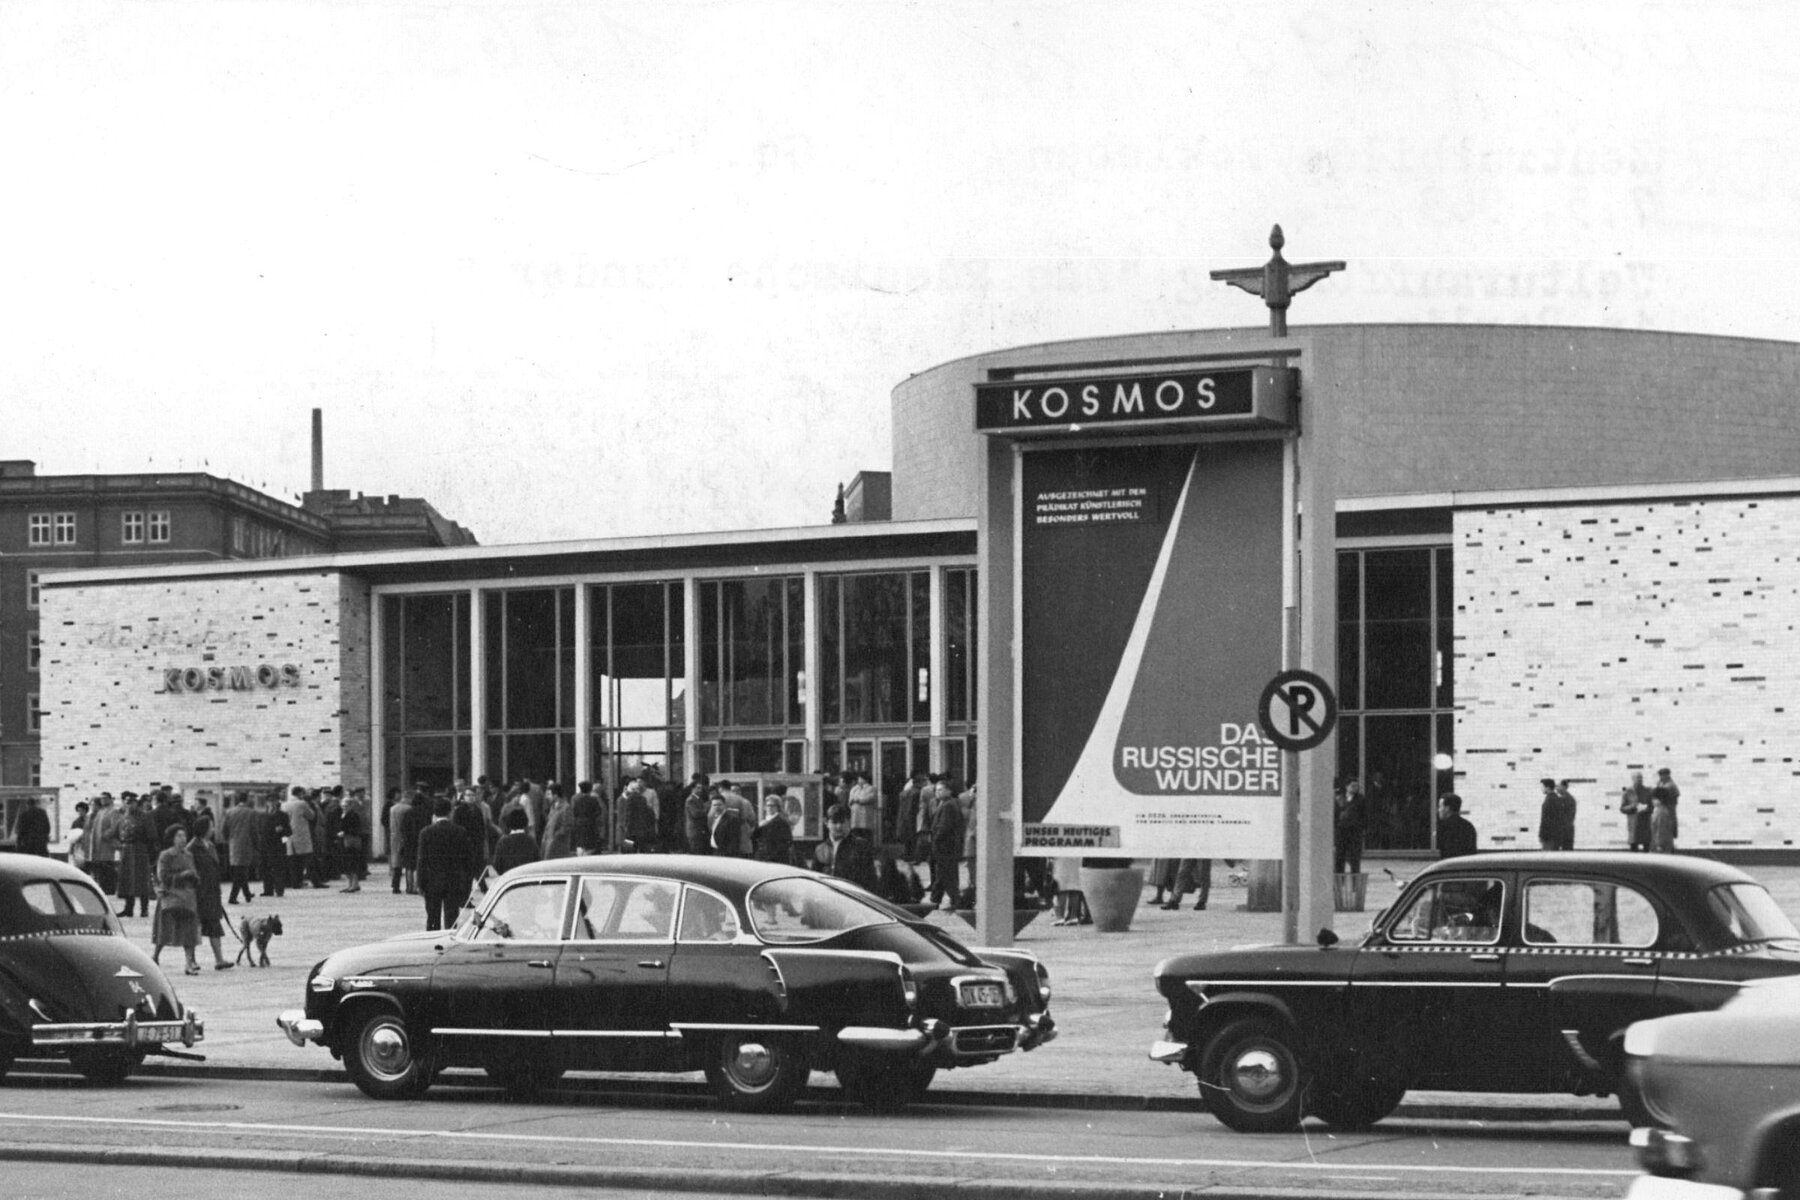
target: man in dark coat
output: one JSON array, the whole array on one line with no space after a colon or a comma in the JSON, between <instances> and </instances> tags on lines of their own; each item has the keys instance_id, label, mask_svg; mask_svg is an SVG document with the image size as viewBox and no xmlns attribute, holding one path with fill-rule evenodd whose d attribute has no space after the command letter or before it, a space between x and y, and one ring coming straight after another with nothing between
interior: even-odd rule
<instances>
[{"instance_id":1,"label":"man in dark coat","mask_svg":"<svg viewBox=\"0 0 1800 1200\"><path fill-rule=\"evenodd\" d=\"M579 782L577 792L571 803L572 839L576 854L596 854L607 848L603 835L603 806L599 796L594 793L592 783L586 780Z\"/></svg>"},{"instance_id":2,"label":"man in dark coat","mask_svg":"<svg viewBox=\"0 0 1800 1200\"><path fill-rule=\"evenodd\" d=\"M24 799L24 806L15 823L14 835L18 853L47 857L50 837L50 823L48 815L40 806L37 795L27 794Z\"/></svg>"},{"instance_id":3,"label":"man in dark coat","mask_svg":"<svg viewBox=\"0 0 1800 1200\"><path fill-rule=\"evenodd\" d=\"M451 819L453 804L447 796L441 796L432 804L433 821L418 834L416 876L418 889L424 898L428 931L449 928L470 891L474 877L472 866L475 852L469 834Z\"/></svg>"},{"instance_id":4,"label":"man in dark coat","mask_svg":"<svg viewBox=\"0 0 1800 1200\"><path fill-rule=\"evenodd\" d=\"M1438 848L1440 859L1475 854L1477 846L1476 832L1471 823L1461 815L1462 801L1458 795L1452 792L1443 794L1439 801Z\"/></svg>"},{"instance_id":5,"label":"man in dark coat","mask_svg":"<svg viewBox=\"0 0 1800 1200\"><path fill-rule=\"evenodd\" d=\"M1539 838L1542 849L1567 851L1574 850L1576 809L1576 802L1565 785L1559 789L1555 780L1547 778L1540 781L1544 792L1540 818Z\"/></svg>"},{"instance_id":6,"label":"man in dark coat","mask_svg":"<svg viewBox=\"0 0 1800 1200\"><path fill-rule=\"evenodd\" d=\"M846 880L874 893L879 889L873 843L867 830L851 828L852 815L848 805L834 804L826 814L826 838L820 841L815 849L815 867L822 872Z\"/></svg>"},{"instance_id":7,"label":"man in dark coat","mask_svg":"<svg viewBox=\"0 0 1800 1200\"><path fill-rule=\"evenodd\" d=\"M264 798L257 816L256 850L257 868L261 877L261 895L268 897L281 897L285 893L289 869L286 852L286 843L291 833L291 824L287 814L281 807L280 792L274 792Z\"/></svg>"}]
</instances>

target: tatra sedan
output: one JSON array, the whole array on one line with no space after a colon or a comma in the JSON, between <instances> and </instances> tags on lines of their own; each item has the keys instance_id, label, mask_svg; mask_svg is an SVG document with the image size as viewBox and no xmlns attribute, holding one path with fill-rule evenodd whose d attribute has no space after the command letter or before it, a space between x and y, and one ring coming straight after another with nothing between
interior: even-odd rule
<instances>
[{"instance_id":1,"label":"tatra sedan","mask_svg":"<svg viewBox=\"0 0 1800 1200\"><path fill-rule=\"evenodd\" d=\"M478 913L452 933L413 934L338 952L312 968L303 1009L284 1012L277 1021L294 1043L319 1042L342 1059L354 1084L376 1099L416 1097L445 1066L478 1066L508 1091L529 1094L571 1070L704 1071L723 1103L739 1110L779 1110L794 1101L812 1069L834 1071L846 1095L873 1108L894 1109L920 1097L938 1069L982 1065L1016 1050L1031 1050L1054 1037L1048 971L1030 953L966 948L940 929L850 884L801 869L739 859L670 855L559 858L518 868L499 879Z\"/></svg>"},{"instance_id":2,"label":"tatra sedan","mask_svg":"<svg viewBox=\"0 0 1800 1200\"><path fill-rule=\"evenodd\" d=\"M1341 1129L1365 1128L1392 1112L1408 1089L1618 1095L1626 1118L1644 1125L1644 1109L1624 1070L1624 1030L1638 1019L1717 1008L1754 979L1800 973L1800 934L1763 887L1739 869L1707 860L1662 854L1506 852L1443 860L1418 875L1357 945L1341 945L1325 930L1318 946L1283 946L1171 957L1155 967L1155 986L1167 1002L1166 1039L1152 1046L1151 1057L1194 1073L1204 1104L1225 1124L1241 1131L1290 1130L1308 1112Z\"/></svg>"},{"instance_id":3,"label":"tatra sedan","mask_svg":"<svg viewBox=\"0 0 1800 1200\"><path fill-rule=\"evenodd\" d=\"M49 858L0 852L0 1076L19 1058L62 1057L94 1082L119 1083L151 1053L178 1054L169 1045L192 1046L204 1037L204 1025L184 1006L158 965L126 936L105 895L84 872Z\"/></svg>"}]
</instances>

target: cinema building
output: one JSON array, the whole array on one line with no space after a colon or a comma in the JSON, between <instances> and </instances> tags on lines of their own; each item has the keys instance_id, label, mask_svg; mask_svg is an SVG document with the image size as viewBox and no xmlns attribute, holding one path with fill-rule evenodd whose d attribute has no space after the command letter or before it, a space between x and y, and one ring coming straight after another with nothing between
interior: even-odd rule
<instances>
[{"instance_id":1,"label":"cinema building","mask_svg":"<svg viewBox=\"0 0 1800 1200\"><path fill-rule=\"evenodd\" d=\"M87 568L41 576L43 780L82 795L155 781L301 781L387 788L478 776L618 780L648 761L678 779L693 771L868 770L890 803L911 770L976 774L982 733L980 523L986 452L971 415L977 382L1270 361L1269 338L1241 331L1192 331L1089 339L992 351L929 368L893 390L893 472L858 479L843 524L523 545L391 549L248 561ZM1623 845L1617 793L1631 771L1669 767L1682 788L1680 845L1743 856L1794 850L1795 718L1800 702L1800 448L1800 344L1620 330L1490 326L1348 325L1299 328L1274 356L1299 373L1301 425L1309 406L1334 406L1340 776L1365 780L1379 814L1373 845L1429 852L1434 794L1458 790L1486 848L1535 844L1541 777L1567 778L1580 802L1578 845Z\"/></svg>"}]
</instances>

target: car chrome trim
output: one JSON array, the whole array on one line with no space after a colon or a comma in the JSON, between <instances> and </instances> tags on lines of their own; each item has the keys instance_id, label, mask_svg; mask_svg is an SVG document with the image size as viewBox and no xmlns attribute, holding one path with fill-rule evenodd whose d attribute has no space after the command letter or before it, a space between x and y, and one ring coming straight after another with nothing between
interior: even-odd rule
<instances>
[{"instance_id":1,"label":"car chrome trim","mask_svg":"<svg viewBox=\"0 0 1800 1200\"><path fill-rule=\"evenodd\" d=\"M764 1032L815 1033L821 1028L817 1025L749 1023L725 1023L673 1022L670 1027L679 1032L691 1031L736 1031L740 1030Z\"/></svg>"},{"instance_id":2,"label":"car chrome trim","mask_svg":"<svg viewBox=\"0 0 1800 1200\"><path fill-rule=\"evenodd\" d=\"M582 1029L558 1029L550 1031L550 1036L558 1038L609 1038L616 1039L625 1038L648 1039L678 1039L683 1035L677 1030L604 1030Z\"/></svg>"},{"instance_id":3,"label":"car chrome trim","mask_svg":"<svg viewBox=\"0 0 1800 1200\"><path fill-rule=\"evenodd\" d=\"M984 1057L1014 1052L1025 1032L1022 1026L1010 1025L963 1026L952 1028L948 1040L952 1053L958 1057Z\"/></svg>"},{"instance_id":4,"label":"car chrome trim","mask_svg":"<svg viewBox=\"0 0 1800 1200\"><path fill-rule=\"evenodd\" d=\"M32 1043L34 1047L85 1045L121 1045L131 1048L177 1041L189 1047L204 1039L204 1026L190 1010L183 1019L140 1020L134 1012L120 1022L86 1022L37 1024L32 1026Z\"/></svg>"},{"instance_id":5,"label":"car chrome trim","mask_svg":"<svg viewBox=\"0 0 1800 1200\"><path fill-rule=\"evenodd\" d=\"M276 1022L291 1043L297 1046L303 1046L307 1043L321 1041L323 1037L323 1023L317 1020L305 1018L304 1010L284 1010L277 1018Z\"/></svg>"},{"instance_id":6,"label":"car chrome trim","mask_svg":"<svg viewBox=\"0 0 1800 1200\"><path fill-rule=\"evenodd\" d=\"M847 1026L839 1030L836 1036L840 1044L866 1049L896 1051L918 1050L923 1048L932 1040L925 1032L915 1029L899 1029L880 1027Z\"/></svg>"},{"instance_id":7,"label":"car chrome trim","mask_svg":"<svg viewBox=\"0 0 1800 1200\"><path fill-rule=\"evenodd\" d=\"M548 1038L552 1036L551 1030L519 1030L480 1028L446 1027L433 1027L430 1032L439 1036L468 1036L525 1039Z\"/></svg>"},{"instance_id":8,"label":"car chrome trim","mask_svg":"<svg viewBox=\"0 0 1800 1200\"><path fill-rule=\"evenodd\" d=\"M1604 1068L1581 1043L1578 1029L1564 1029L1559 1032L1569 1049L1583 1068L1596 1072L1602 1072Z\"/></svg>"},{"instance_id":9,"label":"car chrome trim","mask_svg":"<svg viewBox=\"0 0 1800 1200\"><path fill-rule=\"evenodd\" d=\"M1178 1063L1187 1057L1189 1050L1187 1043L1160 1040L1152 1043L1148 1055L1151 1060L1167 1064Z\"/></svg>"}]
</instances>

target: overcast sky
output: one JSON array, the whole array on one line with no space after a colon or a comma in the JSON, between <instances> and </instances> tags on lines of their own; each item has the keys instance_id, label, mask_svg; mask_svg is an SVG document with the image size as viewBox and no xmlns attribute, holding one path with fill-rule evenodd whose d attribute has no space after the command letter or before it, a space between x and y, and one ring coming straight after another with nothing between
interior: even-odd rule
<instances>
[{"instance_id":1,"label":"overcast sky","mask_svg":"<svg viewBox=\"0 0 1800 1200\"><path fill-rule=\"evenodd\" d=\"M1262 263L1270 224L1284 225L1289 260L1346 259L1350 268L1296 300L1292 324L1357 321L1555 323L1798 338L1800 7L1791 4L1037 3L418 3L0 0L0 282L7 310L0 360L0 458L33 458L41 473L205 469L294 500L309 482L309 410L325 410L327 487L422 496L490 543L824 523L838 482L890 464L890 389L909 374L972 352L1065 337L1263 323L1258 301L1207 279L1208 270Z\"/></svg>"}]
</instances>

